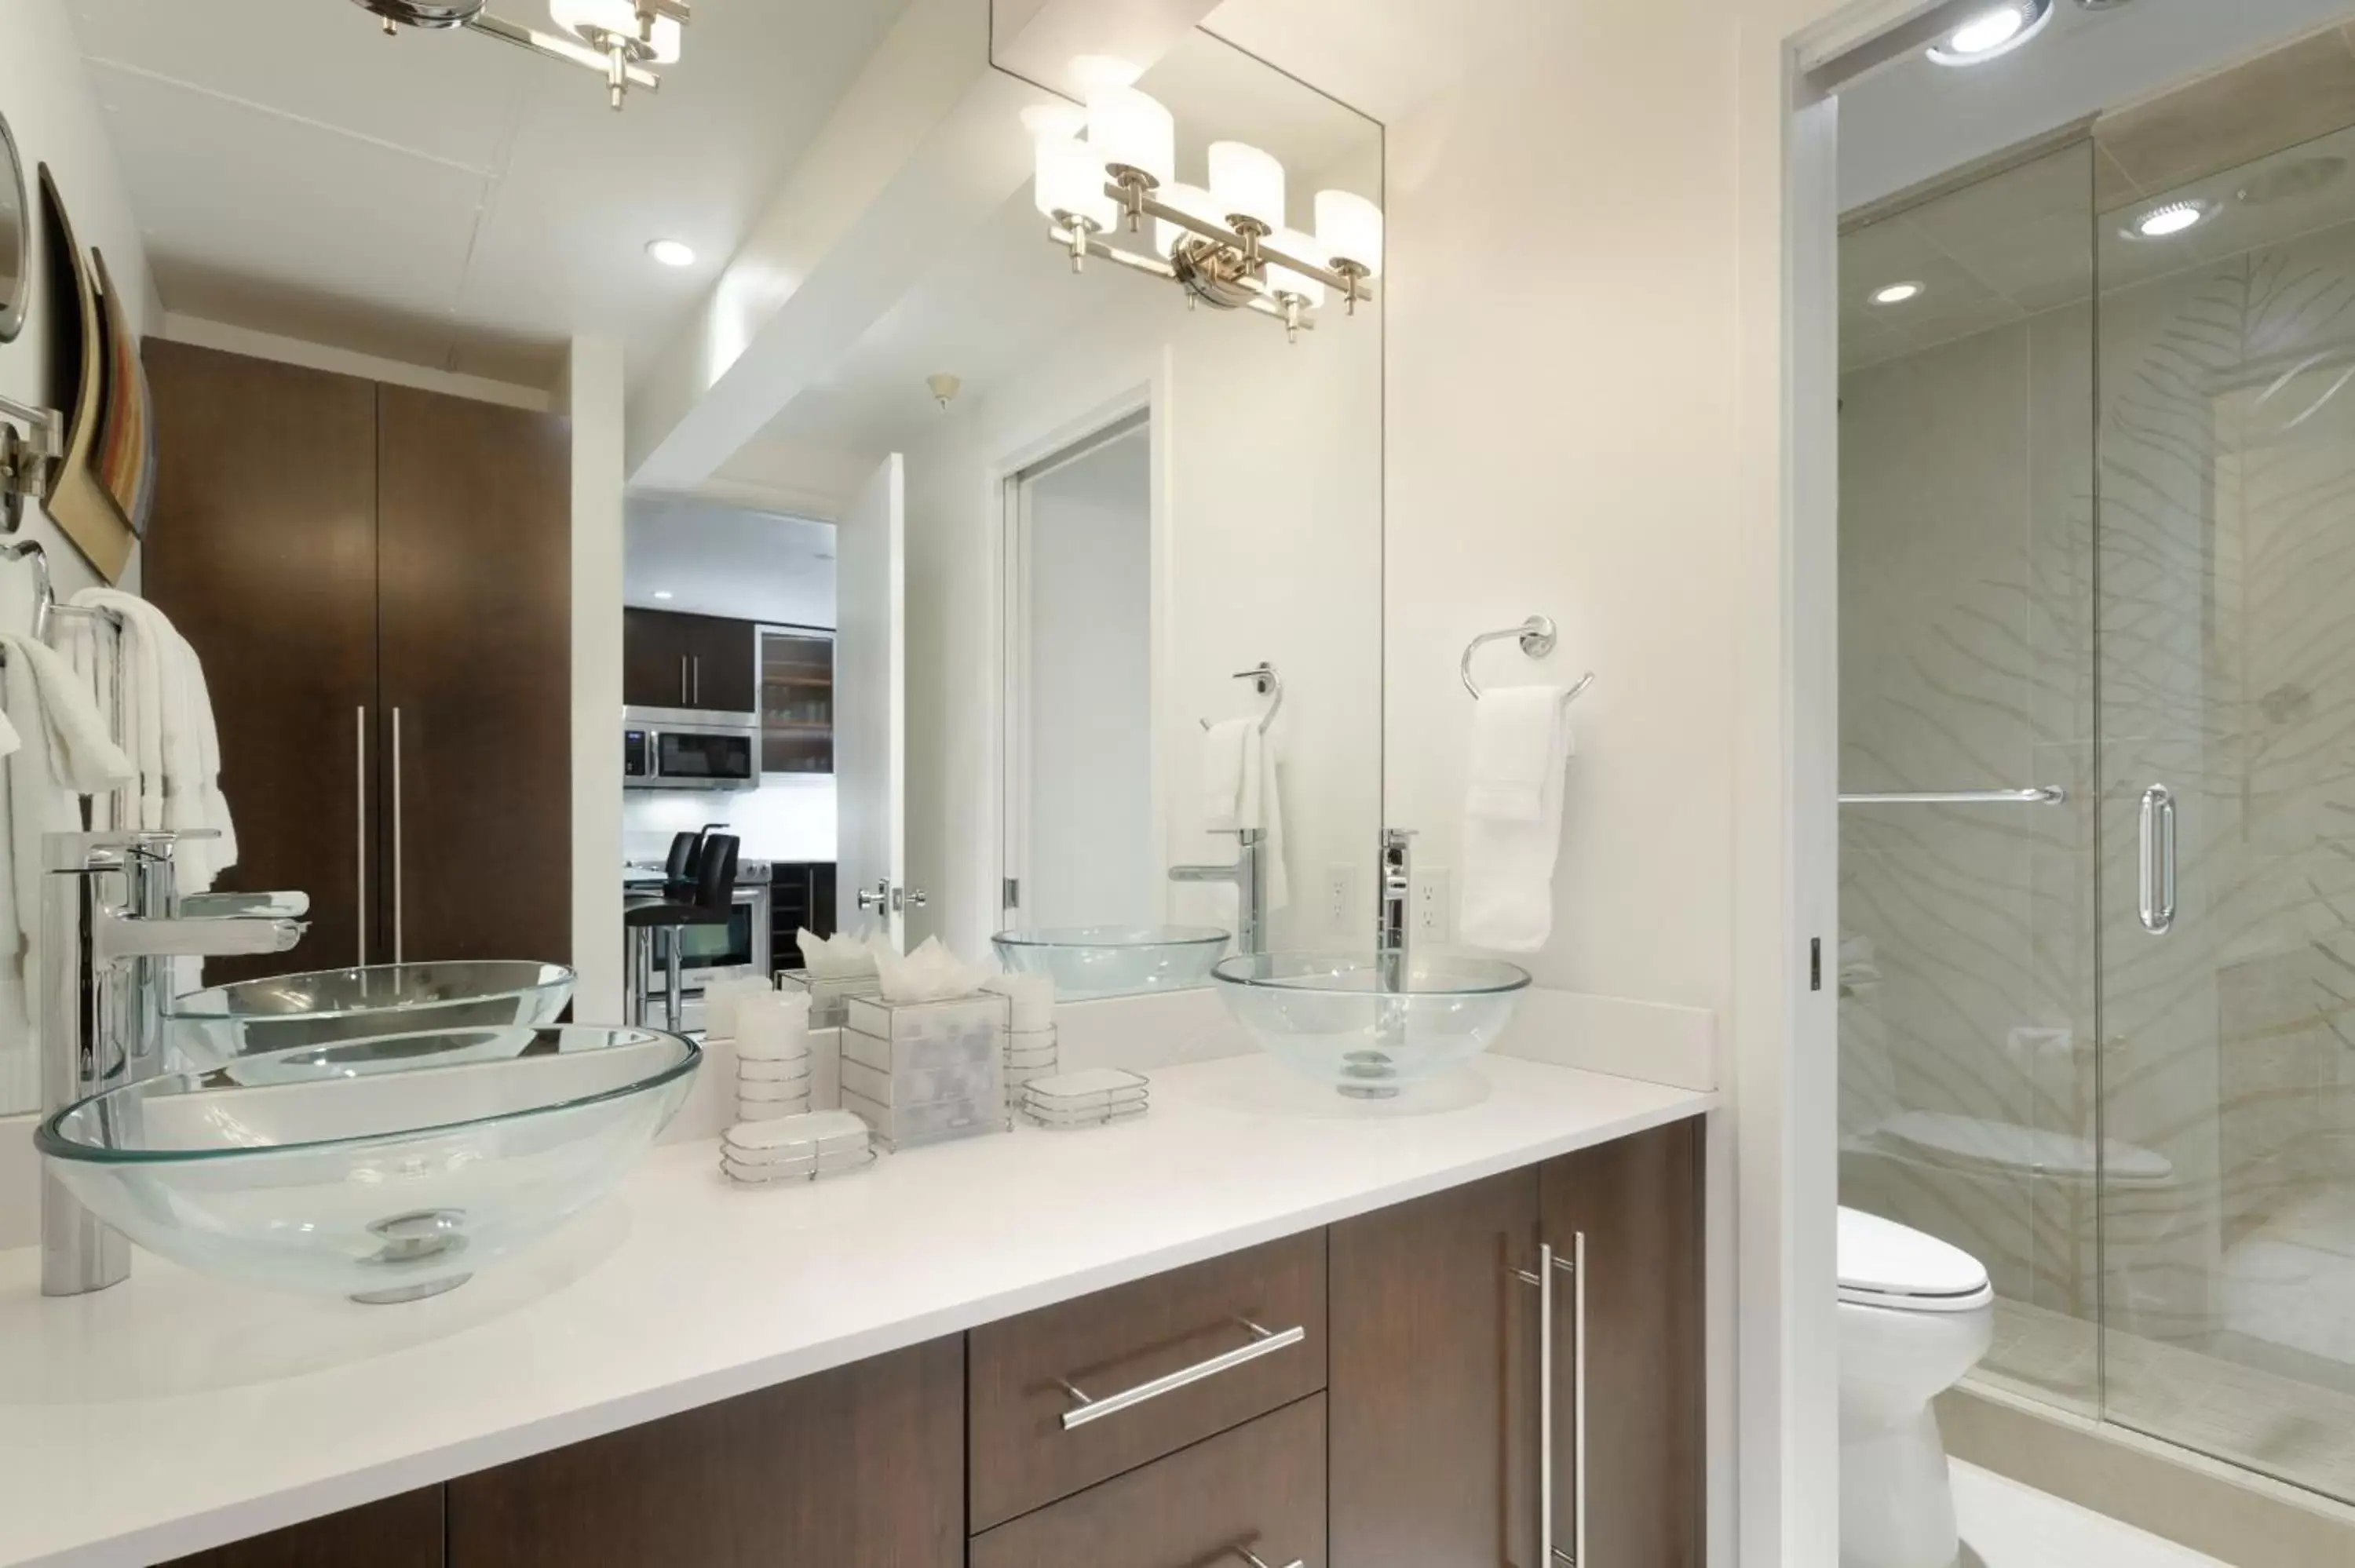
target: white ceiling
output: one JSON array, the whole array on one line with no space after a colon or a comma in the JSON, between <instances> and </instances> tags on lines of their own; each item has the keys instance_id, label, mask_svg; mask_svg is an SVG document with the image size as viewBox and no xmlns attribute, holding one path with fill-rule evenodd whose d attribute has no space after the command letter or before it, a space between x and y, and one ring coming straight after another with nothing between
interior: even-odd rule
<instances>
[{"instance_id":1,"label":"white ceiling","mask_svg":"<svg viewBox=\"0 0 2355 1568\"><path fill-rule=\"evenodd\" d=\"M662 90L611 113L597 76L477 35L409 31L387 38L368 15L342 0L72 0L75 21L166 310L501 381L548 386L576 332L620 337L634 369L647 362L710 282L907 0L714 0L698 6L682 61L665 69ZM699 252L691 269L662 269L643 249L656 236L683 238ZM545 0L494 0L514 20L545 25Z\"/></svg>"},{"instance_id":2,"label":"white ceiling","mask_svg":"<svg viewBox=\"0 0 2355 1568\"><path fill-rule=\"evenodd\" d=\"M719 482L763 488L830 513L888 452L904 448L941 416L925 379L937 371L959 376L967 403L1032 366L1044 346L1082 335L1101 313L1134 310L1137 291L1171 287L1099 261L1075 279L1052 249L1026 185L1008 196L988 222L950 248L920 284L872 326L823 382L794 399L719 472ZM1338 185L1380 200L1380 125L1205 32L1197 31L1153 69L1139 83L1168 104L1179 124L1179 178L1203 184L1207 143L1225 137L1248 141L1278 155L1290 173L1291 221L1310 228L1315 189ZM1220 326L1205 313L1204 331Z\"/></svg>"},{"instance_id":3,"label":"white ceiling","mask_svg":"<svg viewBox=\"0 0 2355 1568\"><path fill-rule=\"evenodd\" d=\"M836 622L835 528L832 524L678 497L634 496L627 503L623 598L627 605L782 624L832 628Z\"/></svg>"}]
</instances>

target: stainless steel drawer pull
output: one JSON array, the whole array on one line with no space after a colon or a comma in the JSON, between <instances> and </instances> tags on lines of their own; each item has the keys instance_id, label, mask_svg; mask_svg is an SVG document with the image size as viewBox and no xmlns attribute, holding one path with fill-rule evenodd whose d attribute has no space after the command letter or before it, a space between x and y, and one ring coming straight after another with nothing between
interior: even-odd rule
<instances>
[{"instance_id":1,"label":"stainless steel drawer pull","mask_svg":"<svg viewBox=\"0 0 2355 1568\"><path fill-rule=\"evenodd\" d=\"M1273 1331L1240 1318L1235 1320L1253 1337L1251 1343L1166 1375L1101 1398L1091 1397L1067 1378L1055 1381L1079 1405L1060 1417L1063 1430L1070 1431L1303 1342L1306 1335L1304 1326Z\"/></svg>"},{"instance_id":2,"label":"stainless steel drawer pull","mask_svg":"<svg viewBox=\"0 0 2355 1568\"><path fill-rule=\"evenodd\" d=\"M1234 1552L1252 1568L1270 1568L1269 1564L1262 1558L1246 1547L1237 1546ZM1295 1560L1286 1568L1305 1568L1305 1560Z\"/></svg>"},{"instance_id":3,"label":"stainless steel drawer pull","mask_svg":"<svg viewBox=\"0 0 2355 1568\"><path fill-rule=\"evenodd\" d=\"M1534 1271L1512 1269L1518 1280L1537 1287L1540 1298L1540 1563L1585 1568L1588 1508L1587 1478L1587 1381L1586 1237L1583 1232L1575 1232L1571 1255L1565 1258L1547 1244L1540 1244L1538 1268ZM1570 1275L1573 1292L1572 1359L1573 1469L1572 1475L1573 1546L1568 1552L1555 1545L1554 1470L1555 1399L1554 1274Z\"/></svg>"}]
</instances>

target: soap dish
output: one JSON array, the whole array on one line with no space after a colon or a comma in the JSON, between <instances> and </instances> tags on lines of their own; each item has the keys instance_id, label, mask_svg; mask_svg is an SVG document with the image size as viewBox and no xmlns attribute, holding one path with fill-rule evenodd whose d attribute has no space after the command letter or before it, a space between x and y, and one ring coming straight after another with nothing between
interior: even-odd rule
<instances>
[{"instance_id":1,"label":"soap dish","mask_svg":"<svg viewBox=\"0 0 2355 1568\"><path fill-rule=\"evenodd\" d=\"M755 1186L813 1182L861 1172L875 1165L879 1152L871 1147L831 1155L804 1157L789 1160L747 1162L723 1151L720 1167L730 1180L741 1185Z\"/></svg>"},{"instance_id":2,"label":"soap dish","mask_svg":"<svg viewBox=\"0 0 2355 1568\"><path fill-rule=\"evenodd\" d=\"M722 1136L723 1150L730 1158L751 1162L844 1153L868 1148L870 1131L865 1122L848 1111L832 1110L807 1113L793 1118L730 1128Z\"/></svg>"},{"instance_id":3,"label":"soap dish","mask_svg":"<svg viewBox=\"0 0 2355 1568\"><path fill-rule=\"evenodd\" d=\"M1103 1126L1144 1115L1149 1105L1149 1081L1143 1075L1120 1069L1103 1068L1032 1079L1019 1089L1017 1109L1035 1126L1061 1129Z\"/></svg>"}]
</instances>

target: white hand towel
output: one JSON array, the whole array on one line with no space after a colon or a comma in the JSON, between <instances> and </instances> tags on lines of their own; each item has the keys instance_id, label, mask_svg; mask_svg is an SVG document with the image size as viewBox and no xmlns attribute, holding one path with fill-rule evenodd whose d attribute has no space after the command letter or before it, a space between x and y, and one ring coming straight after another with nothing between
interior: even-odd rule
<instances>
[{"instance_id":1,"label":"white hand towel","mask_svg":"<svg viewBox=\"0 0 2355 1568\"><path fill-rule=\"evenodd\" d=\"M1558 732L1567 726L1561 690L1548 685L1494 688L1483 694L1476 704L1469 762L1468 811L1495 821L1533 822L1541 820L1545 781L1561 771Z\"/></svg>"},{"instance_id":2,"label":"white hand towel","mask_svg":"<svg viewBox=\"0 0 2355 1568\"><path fill-rule=\"evenodd\" d=\"M1517 815L1521 804L1512 789L1488 789L1476 774L1467 791L1458 938L1467 946L1521 953L1541 949L1550 935L1552 914L1551 885L1559 853L1567 763L1575 749L1572 729L1562 713L1562 689L1552 687L1521 688L1551 710L1547 753L1539 784L1539 808L1534 820ZM1485 723L1520 725L1528 716L1521 700L1492 708L1503 691L1484 694L1476 712L1476 732ZM1520 761L1520 736L1508 742L1498 736L1489 754L1500 760ZM1475 755L1484 749L1476 737Z\"/></svg>"},{"instance_id":3,"label":"white hand towel","mask_svg":"<svg viewBox=\"0 0 2355 1568\"><path fill-rule=\"evenodd\" d=\"M239 857L233 821L218 784L218 738L208 687L197 655L162 610L143 599L112 588L91 588L75 595L76 606L108 609L124 618L124 732L140 773L140 825L147 828L209 829L220 836L184 845L178 853L182 891L204 891Z\"/></svg>"},{"instance_id":4,"label":"white hand towel","mask_svg":"<svg viewBox=\"0 0 2355 1568\"><path fill-rule=\"evenodd\" d=\"M1245 825L1257 827L1263 834L1262 850L1266 879L1266 913L1271 915L1289 906L1286 836L1280 780L1280 761L1273 743L1263 743L1260 747L1259 782L1252 818Z\"/></svg>"},{"instance_id":5,"label":"white hand towel","mask_svg":"<svg viewBox=\"0 0 2355 1568\"><path fill-rule=\"evenodd\" d=\"M1260 787L1262 739L1256 718L1236 718L1216 724L1204 735L1202 755L1202 827L1210 832L1232 832L1246 826L1255 826L1256 793Z\"/></svg>"}]
</instances>

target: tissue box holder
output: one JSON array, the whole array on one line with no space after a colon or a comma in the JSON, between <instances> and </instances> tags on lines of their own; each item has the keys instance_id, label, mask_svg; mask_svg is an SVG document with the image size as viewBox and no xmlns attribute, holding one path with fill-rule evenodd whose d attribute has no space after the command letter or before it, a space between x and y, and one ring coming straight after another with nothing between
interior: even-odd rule
<instances>
[{"instance_id":1,"label":"tissue box holder","mask_svg":"<svg viewBox=\"0 0 2355 1568\"><path fill-rule=\"evenodd\" d=\"M1004 996L979 991L968 996L925 1002L890 1003L870 995L846 996L841 1039L841 1104L869 1123L878 1142L893 1151L1012 1128L1006 1103L1003 1053L1010 1006Z\"/></svg>"}]
</instances>

